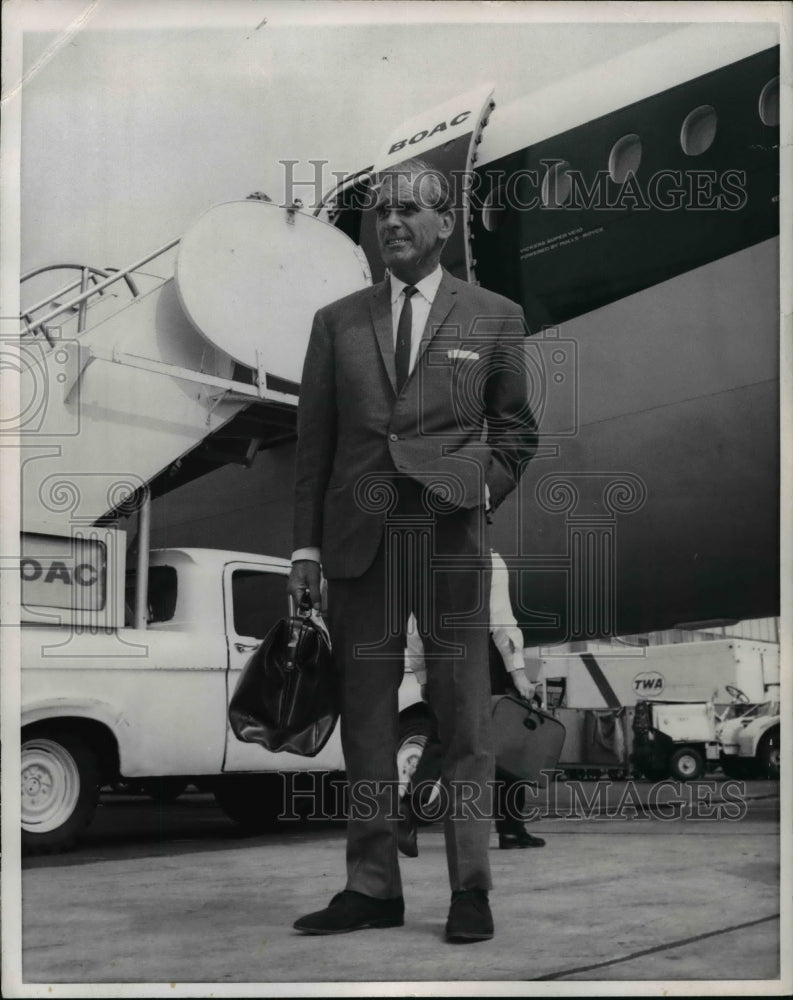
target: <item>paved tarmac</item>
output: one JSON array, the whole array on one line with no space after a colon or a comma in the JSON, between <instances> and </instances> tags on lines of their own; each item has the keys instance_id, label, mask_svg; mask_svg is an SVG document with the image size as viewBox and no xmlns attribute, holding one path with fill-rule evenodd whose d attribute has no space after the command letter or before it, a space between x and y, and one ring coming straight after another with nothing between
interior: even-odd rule
<instances>
[{"instance_id":1,"label":"paved tarmac","mask_svg":"<svg viewBox=\"0 0 793 1000\"><path fill-rule=\"evenodd\" d=\"M166 808L131 798L107 796L82 846L66 855L23 861L23 975L28 983L263 983L405 982L463 981L484 995L487 983L526 984L525 992L543 996L541 981L774 980L779 977L779 784L749 781L742 796L722 781L668 787L654 799L649 783L609 783L598 801L595 782L560 786L555 796L537 801L539 816L529 827L548 841L544 848L501 852L492 838L494 941L465 946L447 945L443 939L448 893L442 831L437 825L420 830L420 857L401 860L407 911L405 927L328 937L305 937L290 928L295 917L323 905L342 885L344 824L311 823L252 838L241 838L208 797L190 793ZM210 995L209 986L198 986L192 996Z\"/></svg>"}]
</instances>

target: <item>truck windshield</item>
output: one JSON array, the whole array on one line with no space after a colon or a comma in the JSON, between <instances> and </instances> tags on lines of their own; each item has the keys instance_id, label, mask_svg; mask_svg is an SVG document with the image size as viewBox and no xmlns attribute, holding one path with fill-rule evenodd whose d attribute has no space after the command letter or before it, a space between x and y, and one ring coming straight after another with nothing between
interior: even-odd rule
<instances>
[{"instance_id":1,"label":"truck windshield","mask_svg":"<svg viewBox=\"0 0 793 1000\"><path fill-rule=\"evenodd\" d=\"M753 705L743 714L744 719L748 716L755 717L777 714L779 713L779 704L771 701Z\"/></svg>"}]
</instances>

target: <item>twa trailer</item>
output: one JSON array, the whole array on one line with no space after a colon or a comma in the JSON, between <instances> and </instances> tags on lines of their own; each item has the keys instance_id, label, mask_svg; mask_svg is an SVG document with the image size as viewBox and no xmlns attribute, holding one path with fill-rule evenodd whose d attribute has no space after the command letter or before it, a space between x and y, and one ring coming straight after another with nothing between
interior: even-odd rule
<instances>
[{"instance_id":1,"label":"twa trailer","mask_svg":"<svg viewBox=\"0 0 793 1000\"><path fill-rule=\"evenodd\" d=\"M718 762L721 754L716 732L717 721L734 713L736 700L756 705L778 696L780 680L779 648L777 644L733 639L704 641L636 648L591 645L588 652L526 659L528 674L537 679L546 701L567 729L559 766L575 774L605 770L614 773L628 773L635 764L647 777L674 776L680 780L700 776L708 762ZM650 742L644 738L650 730L657 731L658 739Z\"/></svg>"},{"instance_id":2,"label":"twa trailer","mask_svg":"<svg viewBox=\"0 0 793 1000\"><path fill-rule=\"evenodd\" d=\"M728 688L738 688L752 704L767 701L773 691L779 692L780 676L780 653L778 644L736 639L715 640L668 644L637 649L615 645L599 648L591 647L589 652L527 659L529 671L543 685L556 691L555 699L566 708L617 708L636 705L639 700L690 701L713 701L717 707L723 707L735 700Z\"/></svg>"}]
</instances>

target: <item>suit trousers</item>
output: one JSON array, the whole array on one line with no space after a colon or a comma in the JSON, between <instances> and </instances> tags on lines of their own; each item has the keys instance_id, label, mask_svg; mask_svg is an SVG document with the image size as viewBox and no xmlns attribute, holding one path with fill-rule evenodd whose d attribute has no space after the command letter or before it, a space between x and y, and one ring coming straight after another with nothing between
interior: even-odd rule
<instances>
[{"instance_id":1,"label":"suit trousers","mask_svg":"<svg viewBox=\"0 0 793 1000\"><path fill-rule=\"evenodd\" d=\"M381 542L373 562L361 577L328 580L328 616L340 686L341 734L349 791L347 838L347 888L381 899L402 895L397 843L397 790L398 690L403 676L406 623L413 610L424 641L428 698L436 718L443 756L442 779L446 795L444 829L449 879L452 890L491 888L488 854L494 771L490 684L487 655L491 562L484 511L480 508L440 512L428 508L421 486L409 479L394 479L396 503L387 517Z\"/></svg>"}]
</instances>

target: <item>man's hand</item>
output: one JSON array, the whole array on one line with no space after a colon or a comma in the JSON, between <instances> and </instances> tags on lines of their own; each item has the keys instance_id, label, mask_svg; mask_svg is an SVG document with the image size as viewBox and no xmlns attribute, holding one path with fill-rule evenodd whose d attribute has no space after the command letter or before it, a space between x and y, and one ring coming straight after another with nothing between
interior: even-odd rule
<instances>
[{"instance_id":1,"label":"man's hand","mask_svg":"<svg viewBox=\"0 0 793 1000\"><path fill-rule=\"evenodd\" d=\"M305 591L308 591L312 603L312 607L318 610L321 608L321 568L318 562L306 559L293 561L287 585L287 591L294 601L297 608Z\"/></svg>"},{"instance_id":2,"label":"man's hand","mask_svg":"<svg viewBox=\"0 0 793 1000\"><path fill-rule=\"evenodd\" d=\"M535 686L526 676L523 670L510 671L510 678L521 697L529 702L534 694Z\"/></svg>"}]
</instances>

